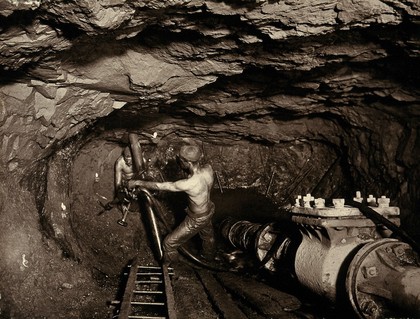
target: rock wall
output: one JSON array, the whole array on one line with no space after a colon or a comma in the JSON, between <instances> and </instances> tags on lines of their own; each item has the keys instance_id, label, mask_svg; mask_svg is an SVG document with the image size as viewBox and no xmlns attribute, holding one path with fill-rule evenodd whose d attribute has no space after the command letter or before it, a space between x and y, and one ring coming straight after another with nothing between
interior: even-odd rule
<instances>
[{"instance_id":1,"label":"rock wall","mask_svg":"<svg viewBox=\"0 0 420 319\"><path fill-rule=\"evenodd\" d=\"M101 169L101 189L109 196L113 156L126 143L128 132L139 133L167 178L176 178L173 146L186 137L201 141L207 159L218 173L221 186L228 188L254 188L281 206L292 202L295 195L310 192L319 197L352 196L357 189L364 194L387 195L402 211L402 227L420 240L418 214L420 208L419 165L419 7L417 1L234 1L148 1L110 0L30 1L0 0L0 160L1 170L0 216L8 230L1 233L5 258L0 260L0 271L11 280L1 286L0 309L16 319L30 313L42 317L52 300L43 304L29 294L21 294L17 287L22 283L27 289L59 291L62 297L70 291L62 288L77 285L78 278L60 278L73 267L82 269L83 293L95 285L85 271L92 272L92 266L84 258L97 254L100 249L81 240L89 225L99 233L107 222L80 225L83 205L90 201L92 170ZM123 248L114 256L122 264L139 246L131 247L142 235L122 239ZM50 272L56 280L53 287L42 285L34 278ZM94 273L116 274L100 262ZM29 274L22 255L29 264L38 266ZM158 140L152 142L147 135L157 131ZM81 315L73 304L74 319ZM96 214L96 206L91 205L89 213ZM120 239L114 238L106 244L114 245ZM111 152L106 154L98 145Z\"/></svg>"}]
</instances>

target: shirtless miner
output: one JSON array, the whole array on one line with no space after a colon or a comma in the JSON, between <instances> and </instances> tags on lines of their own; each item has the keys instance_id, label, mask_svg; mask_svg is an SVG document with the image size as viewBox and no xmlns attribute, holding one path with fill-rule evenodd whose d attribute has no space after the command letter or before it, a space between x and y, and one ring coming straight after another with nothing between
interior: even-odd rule
<instances>
[{"instance_id":1,"label":"shirtless miner","mask_svg":"<svg viewBox=\"0 0 420 319\"><path fill-rule=\"evenodd\" d=\"M201 166L199 162L202 156L200 148L195 145L185 145L180 148L179 156L180 166L189 173L188 177L174 182L155 182L139 180L132 180L128 182L130 188L138 186L148 189L169 191L174 192L185 192L188 196L188 206L186 210L187 215L180 225L167 235L163 242L164 262L169 262L177 260L177 249L198 233L202 240L202 256L208 260L213 260L215 253L215 240L212 219L215 207L213 203L210 199L210 194L214 180L214 173L212 168L209 164Z\"/></svg>"},{"instance_id":2,"label":"shirtless miner","mask_svg":"<svg viewBox=\"0 0 420 319\"><path fill-rule=\"evenodd\" d=\"M124 206L128 204L129 200L127 197L127 193L128 181L134 177L134 172L133 161L130 147L125 147L121 156L119 156L115 163L114 168L114 178L115 196L113 200L105 205L105 210L109 210L117 205L121 205L121 208L124 212Z\"/></svg>"}]
</instances>

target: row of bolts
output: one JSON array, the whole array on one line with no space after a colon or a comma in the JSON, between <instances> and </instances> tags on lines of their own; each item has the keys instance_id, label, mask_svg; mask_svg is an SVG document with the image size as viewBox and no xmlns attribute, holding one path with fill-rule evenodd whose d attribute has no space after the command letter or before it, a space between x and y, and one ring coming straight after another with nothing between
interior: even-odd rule
<instances>
[{"instance_id":1,"label":"row of bolts","mask_svg":"<svg viewBox=\"0 0 420 319\"><path fill-rule=\"evenodd\" d=\"M298 195L295 201L295 207L299 207L312 208L311 203L314 202L314 208L325 208L325 198L315 198L309 193L304 196ZM376 207L383 208L389 207L390 199L385 196L381 196L380 198L376 199L373 195L369 195L366 199L367 205ZM345 198L336 198L332 200L334 208L343 208L345 204ZM361 195L360 191L356 191L356 197L353 198L354 201L362 203L364 199Z\"/></svg>"},{"instance_id":2,"label":"row of bolts","mask_svg":"<svg viewBox=\"0 0 420 319\"><path fill-rule=\"evenodd\" d=\"M325 198L314 198L309 192L306 196L298 195L295 201L295 207L299 207L312 208L311 202L314 202L314 208L325 208ZM366 199L367 205L380 208L384 208L389 207L390 203L390 198L388 198L384 195L377 199L371 194ZM343 208L345 204L345 198L334 198L332 201L334 208ZM360 190L356 192L356 196L352 199L357 202L362 203L364 199L361 195ZM266 195L267 195L269 191L273 181L274 174L275 172L273 171L270 178L269 184L267 188ZM216 178L219 185L220 192L223 193L219 174L216 171Z\"/></svg>"}]
</instances>

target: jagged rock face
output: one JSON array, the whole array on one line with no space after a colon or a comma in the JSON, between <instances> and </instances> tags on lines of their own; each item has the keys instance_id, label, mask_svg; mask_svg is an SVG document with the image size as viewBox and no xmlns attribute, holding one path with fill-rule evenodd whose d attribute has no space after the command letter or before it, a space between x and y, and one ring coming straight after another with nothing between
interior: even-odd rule
<instances>
[{"instance_id":1,"label":"jagged rock face","mask_svg":"<svg viewBox=\"0 0 420 319\"><path fill-rule=\"evenodd\" d=\"M4 67L0 119L2 126L2 161L8 172L21 176L55 151L59 145L95 125L101 118L105 128L117 128L106 117L113 112L119 119L120 129L154 130L164 135L175 132L180 135L199 136L201 140L227 143L244 140L274 145L294 141L320 141L345 154L354 187L378 183L370 191L390 192L390 196L399 197L400 187L414 173L406 171L416 166L418 99L418 5L415 1L393 2L308 1L302 2L248 1L65 1L2 1L2 27L0 64ZM144 120L144 114L156 114L153 121Z\"/></svg>"},{"instance_id":2,"label":"jagged rock face","mask_svg":"<svg viewBox=\"0 0 420 319\"><path fill-rule=\"evenodd\" d=\"M2 1L2 35L0 63L7 72L3 73L2 102L3 163L8 165L8 171L23 170L32 161L47 157L54 145L75 135L88 125L112 112L129 106L132 112L154 107L162 114L180 113L183 118L213 118L214 125L207 125L208 139L215 135L231 136L273 143L318 135L307 129L280 129L285 120L316 118L326 121L329 128L334 121L353 130L366 130L370 136L380 132L378 121L389 127L388 122L399 122L391 134L399 139L402 135L407 121L412 128L418 99L416 66L418 45L416 23L419 12L416 2L385 2L313 1L300 2L202 1L69 1L57 3L53 1ZM25 155L14 154L17 149L28 149ZM378 145L379 149L385 150L385 145Z\"/></svg>"},{"instance_id":3,"label":"jagged rock face","mask_svg":"<svg viewBox=\"0 0 420 319\"><path fill-rule=\"evenodd\" d=\"M415 236L420 194L417 179L419 175L419 6L417 1L250 1L184 1L78 0L60 1L0 0L0 64L2 68L0 88L0 160L5 191L0 201L15 191L8 183L21 182L22 187L29 187L36 201L44 233L57 238L61 248L71 254L78 255L67 213L60 208L62 203L69 207L74 199L69 193L77 187L69 182L72 176L83 176L83 165L73 165L84 152L93 152L90 142L111 143L114 152L127 142L126 132L158 133L159 143L143 140L160 154L165 154L184 137L202 141L208 158L219 173L224 188L255 187L264 194L274 171L275 177L268 196L281 206L293 200L293 195L314 191L318 197L353 196L352 192L359 189L365 194L388 195L394 204L402 208L403 225ZM104 180L112 180L111 171Z\"/></svg>"}]
</instances>

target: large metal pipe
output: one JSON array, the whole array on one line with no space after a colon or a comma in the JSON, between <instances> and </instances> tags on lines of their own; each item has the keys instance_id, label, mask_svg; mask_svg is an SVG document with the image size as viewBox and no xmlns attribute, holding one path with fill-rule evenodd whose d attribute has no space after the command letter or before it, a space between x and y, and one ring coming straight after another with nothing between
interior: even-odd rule
<instances>
[{"instance_id":1,"label":"large metal pipe","mask_svg":"<svg viewBox=\"0 0 420 319\"><path fill-rule=\"evenodd\" d=\"M146 169L146 165L143 156L142 152L141 145L139 141L138 135L134 133L129 133L129 137L130 147L132 153L133 159L134 164L138 174L142 172Z\"/></svg>"},{"instance_id":2,"label":"large metal pipe","mask_svg":"<svg viewBox=\"0 0 420 319\"><path fill-rule=\"evenodd\" d=\"M395 239L380 239L375 231L375 224L359 216L353 219L323 218L313 218L306 216L296 216L296 223L282 234L271 224L265 225L243 221L226 220L221 223L221 233L234 247L249 251L253 249L258 259L263 262L266 268L274 272L288 268L300 283L315 293L333 302L351 303L353 310L362 319L375 319L399 315L407 315L420 316L420 259L411 246ZM301 237L293 235L297 231L301 233Z\"/></svg>"}]
</instances>

